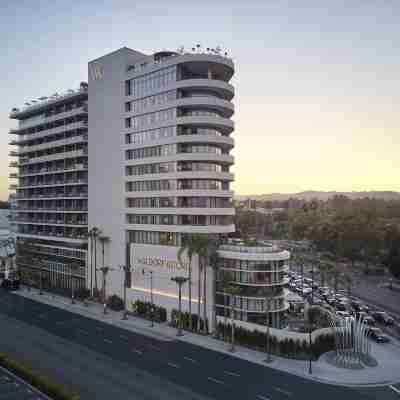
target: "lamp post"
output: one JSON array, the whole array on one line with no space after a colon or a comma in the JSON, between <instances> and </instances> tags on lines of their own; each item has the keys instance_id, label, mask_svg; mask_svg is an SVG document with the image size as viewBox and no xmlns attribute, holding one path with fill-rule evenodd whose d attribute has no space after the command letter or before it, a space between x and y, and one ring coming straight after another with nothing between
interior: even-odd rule
<instances>
[{"instance_id":1,"label":"lamp post","mask_svg":"<svg viewBox=\"0 0 400 400\"><path fill-rule=\"evenodd\" d=\"M311 320L309 323L309 374L312 374L312 337L311 324Z\"/></svg>"},{"instance_id":2,"label":"lamp post","mask_svg":"<svg viewBox=\"0 0 400 400\"><path fill-rule=\"evenodd\" d=\"M107 267L102 267L98 269L98 270L102 272L103 280L103 312L105 316L107 313L106 294L106 278L109 271L113 270L113 268Z\"/></svg>"},{"instance_id":3,"label":"lamp post","mask_svg":"<svg viewBox=\"0 0 400 400\"><path fill-rule=\"evenodd\" d=\"M123 287L123 295L124 309L122 319L124 320L128 320L127 316L126 297L126 287L127 289L129 279L128 279L133 269L130 266L126 265L120 265L120 270L121 268L124 272Z\"/></svg>"},{"instance_id":4,"label":"lamp post","mask_svg":"<svg viewBox=\"0 0 400 400\"><path fill-rule=\"evenodd\" d=\"M71 265L70 268L71 287L71 304L75 304L74 293L74 281L73 272L72 274L74 266Z\"/></svg>"},{"instance_id":5,"label":"lamp post","mask_svg":"<svg viewBox=\"0 0 400 400\"><path fill-rule=\"evenodd\" d=\"M150 274L150 287L151 305L151 327L154 327L154 310L153 291L153 271L145 271L143 268L142 270L142 274L145 275L146 273Z\"/></svg>"},{"instance_id":6,"label":"lamp post","mask_svg":"<svg viewBox=\"0 0 400 400\"><path fill-rule=\"evenodd\" d=\"M171 281L173 281L176 283L177 283L179 290L179 316L178 329L177 336L183 336L182 329L182 320L181 301L181 295L182 287L189 279L190 278L179 276L171 278Z\"/></svg>"},{"instance_id":7,"label":"lamp post","mask_svg":"<svg viewBox=\"0 0 400 400\"><path fill-rule=\"evenodd\" d=\"M270 322L269 318L270 306L270 300L269 296L266 296L265 300L266 304L265 311L266 309L266 325L267 323L266 332L266 359L263 361L270 364L272 361L270 349Z\"/></svg>"}]
</instances>

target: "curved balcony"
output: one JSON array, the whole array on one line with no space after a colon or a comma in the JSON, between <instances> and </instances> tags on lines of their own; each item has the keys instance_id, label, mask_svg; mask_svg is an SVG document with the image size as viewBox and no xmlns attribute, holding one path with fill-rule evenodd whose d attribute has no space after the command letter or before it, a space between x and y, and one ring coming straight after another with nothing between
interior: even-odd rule
<instances>
[{"instance_id":1,"label":"curved balcony","mask_svg":"<svg viewBox=\"0 0 400 400\"><path fill-rule=\"evenodd\" d=\"M172 207L165 207L163 208L126 208L125 211L126 214L151 215L171 215L169 214L178 215L228 215L232 216L235 215L235 208L221 208L195 207L180 208Z\"/></svg>"},{"instance_id":2,"label":"curved balcony","mask_svg":"<svg viewBox=\"0 0 400 400\"><path fill-rule=\"evenodd\" d=\"M220 113L225 118L230 118L234 113L234 104L229 101L215 97L206 97L197 96L195 97L186 97L178 99L175 103L177 107L184 107L188 109L201 109L205 108L214 110Z\"/></svg>"},{"instance_id":3,"label":"curved balcony","mask_svg":"<svg viewBox=\"0 0 400 400\"><path fill-rule=\"evenodd\" d=\"M235 311L240 311L248 313L260 313L264 314L267 312L267 308L266 301L265 297L255 298L247 297L239 295L234 295L234 303L233 307ZM283 298L271 298L269 302L268 311L270 313L274 313L286 311L289 307L289 303ZM217 299L217 307L223 307L229 309L233 308L229 303L231 295L225 294L228 299L225 303L230 305L219 304L221 303ZM220 296L224 296L223 292L217 292Z\"/></svg>"},{"instance_id":4,"label":"curved balcony","mask_svg":"<svg viewBox=\"0 0 400 400\"><path fill-rule=\"evenodd\" d=\"M173 83L170 87L172 89L203 90L211 90L216 93L222 98L229 101L233 98L235 93L234 88L232 85L224 81L218 80L198 78L196 79L187 79L178 81Z\"/></svg>"},{"instance_id":5,"label":"curved balcony","mask_svg":"<svg viewBox=\"0 0 400 400\"><path fill-rule=\"evenodd\" d=\"M210 190L188 189L183 190L174 190L156 191L126 192L125 195L126 198L132 198L155 197L223 197L232 198L234 193L228 190Z\"/></svg>"},{"instance_id":6,"label":"curved balcony","mask_svg":"<svg viewBox=\"0 0 400 400\"><path fill-rule=\"evenodd\" d=\"M235 279L230 281L232 282L231 283L244 286L264 287L275 286L280 286L287 285L289 282L289 278L284 278L274 281L261 281L243 282Z\"/></svg>"},{"instance_id":7,"label":"curved balcony","mask_svg":"<svg viewBox=\"0 0 400 400\"><path fill-rule=\"evenodd\" d=\"M203 226L187 225L163 225L141 224L130 224L126 223L126 229L130 230L151 231L164 232L187 233L193 234L197 233L202 234L225 234L230 233L235 231L235 224L223 225L207 225Z\"/></svg>"},{"instance_id":8,"label":"curved balcony","mask_svg":"<svg viewBox=\"0 0 400 400\"><path fill-rule=\"evenodd\" d=\"M152 140L142 143L130 144L126 144L123 149L133 149L138 148L151 147L157 145L162 145L180 143L189 143L210 144L214 144L224 149L230 149L234 147L234 139L230 137L226 136L194 134L184 134L170 137L164 139Z\"/></svg>"},{"instance_id":9,"label":"curved balcony","mask_svg":"<svg viewBox=\"0 0 400 400\"><path fill-rule=\"evenodd\" d=\"M205 153L178 153L178 154L156 157L151 157L139 159L126 160L125 163L127 165L138 165L156 163L178 161L208 161L217 163L222 164L232 165L234 162L234 157L230 155L225 154Z\"/></svg>"},{"instance_id":10,"label":"curved balcony","mask_svg":"<svg viewBox=\"0 0 400 400\"><path fill-rule=\"evenodd\" d=\"M235 176L231 173L224 172L206 171L183 171L181 172L176 172L156 174L149 174L139 175L125 176L125 182L134 181L160 180L169 179L208 179L224 181L233 181Z\"/></svg>"},{"instance_id":11,"label":"curved balcony","mask_svg":"<svg viewBox=\"0 0 400 400\"><path fill-rule=\"evenodd\" d=\"M176 118L176 125L186 125L204 127L215 128L227 135L233 132L234 128L234 122L230 119L217 116L185 116Z\"/></svg>"},{"instance_id":12,"label":"curved balcony","mask_svg":"<svg viewBox=\"0 0 400 400\"><path fill-rule=\"evenodd\" d=\"M14 168L18 168L19 166L19 165L18 161L12 161L9 163L9 167Z\"/></svg>"}]
</instances>

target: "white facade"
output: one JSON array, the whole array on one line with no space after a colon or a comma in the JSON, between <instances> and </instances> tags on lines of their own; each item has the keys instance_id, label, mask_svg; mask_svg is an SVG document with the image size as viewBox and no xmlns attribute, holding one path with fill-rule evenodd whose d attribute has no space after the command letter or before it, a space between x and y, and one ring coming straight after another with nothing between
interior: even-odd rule
<instances>
[{"instance_id":1,"label":"white facade","mask_svg":"<svg viewBox=\"0 0 400 400\"><path fill-rule=\"evenodd\" d=\"M231 102L235 91L229 83L234 71L233 62L228 58L213 54L179 54L171 52L161 52L150 56L127 48L123 48L89 63L89 90L88 103L89 113L88 156L89 170L88 229L96 227L110 240L105 244L104 263L114 269L107 276L107 293L122 295L122 271L120 266L130 264L134 270L133 281L139 285L128 290L128 301L148 296L148 281L141 273L142 265L136 257L163 257L175 262L184 235L198 233L224 235L234 231L232 193L229 186L233 178L230 168L234 161L230 153L234 143L231 137L234 127L231 117L235 109ZM161 277L167 272L154 268L154 302L169 309L177 307L177 287L170 280ZM103 264L102 246L97 242L96 263L98 268ZM87 278L89 287L94 263L94 257L88 260ZM197 295L196 282L192 280L194 300ZM207 298L210 313L212 295L211 291ZM185 294L183 307L187 309ZM98 272L98 288L101 279ZM89 241L89 258L91 253Z\"/></svg>"},{"instance_id":2,"label":"white facade","mask_svg":"<svg viewBox=\"0 0 400 400\"><path fill-rule=\"evenodd\" d=\"M18 172L10 173L10 179L17 180L17 184L10 185L10 189L16 190L16 206L12 209L13 215L12 221L17 225L17 263L19 268L36 274L43 268L45 280L51 285L67 288L71 286L71 273L78 287L83 287L85 283L87 216L87 127L88 123L87 96L87 85L83 82L78 90L69 90L63 95L55 94L49 98L43 97L26 104L25 108L12 110L10 118L18 120L18 127L9 132L18 137L9 144L17 146L18 150L11 151L10 156L17 157L18 161L10 162L10 168L17 168Z\"/></svg>"}]
</instances>

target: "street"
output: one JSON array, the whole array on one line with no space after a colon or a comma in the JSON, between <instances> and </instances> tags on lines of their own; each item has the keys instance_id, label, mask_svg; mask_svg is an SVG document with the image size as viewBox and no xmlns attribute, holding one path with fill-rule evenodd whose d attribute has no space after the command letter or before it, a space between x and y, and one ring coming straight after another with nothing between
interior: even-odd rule
<instances>
[{"instance_id":1,"label":"street","mask_svg":"<svg viewBox=\"0 0 400 400\"><path fill-rule=\"evenodd\" d=\"M37 369L80 393L82 399L192 399L241 399L276 400L320 398L328 399L377 399L390 400L398 399L398 394L388 386L375 388L349 388L318 383L267 367L260 366L232 356L178 341L160 341L91 319L0 290L0 322L2 329L0 340L0 350L29 363Z\"/></svg>"}]
</instances>

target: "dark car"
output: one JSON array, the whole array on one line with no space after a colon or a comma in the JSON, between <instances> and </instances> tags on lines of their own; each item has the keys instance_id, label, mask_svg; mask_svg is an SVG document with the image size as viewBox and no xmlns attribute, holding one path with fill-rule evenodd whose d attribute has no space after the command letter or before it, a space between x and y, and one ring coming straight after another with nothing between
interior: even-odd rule
<instances>
[{"instance_id":1,"label":"dark car","mask_svg":"<svg viewBox=\"0 0 400 400\"><path fill-rule=\"evenodd\" d=\"M385 312L383 311L376 311L371 314L375 319L378 322L382 323L386 325L393 325L394 323L394 319Z\"/></svg>"},{"instance_id":2,"label":"dark car","mask_svg":"<svg viewBox=\"0 0 400 400\"><path fill-rule=\"evenodd\" d=\"M17 290L19 289L20 281L17 279L12 279L14 280L8 279L4 279L1 284L1 286L3 289L10 290Z\"/></svg>"},{"instance_id":3,"label":"dark car","mask_svg":"<svg viewBox=\"0 0 400 400\"><path fill-rule=\"evenodd\" d=\"M374 340L375 342L380 343L386 343L390 341L389 337L384 334L379 328L369 328L368 333L370 338Z\"/></svg>"}]
</instances>

